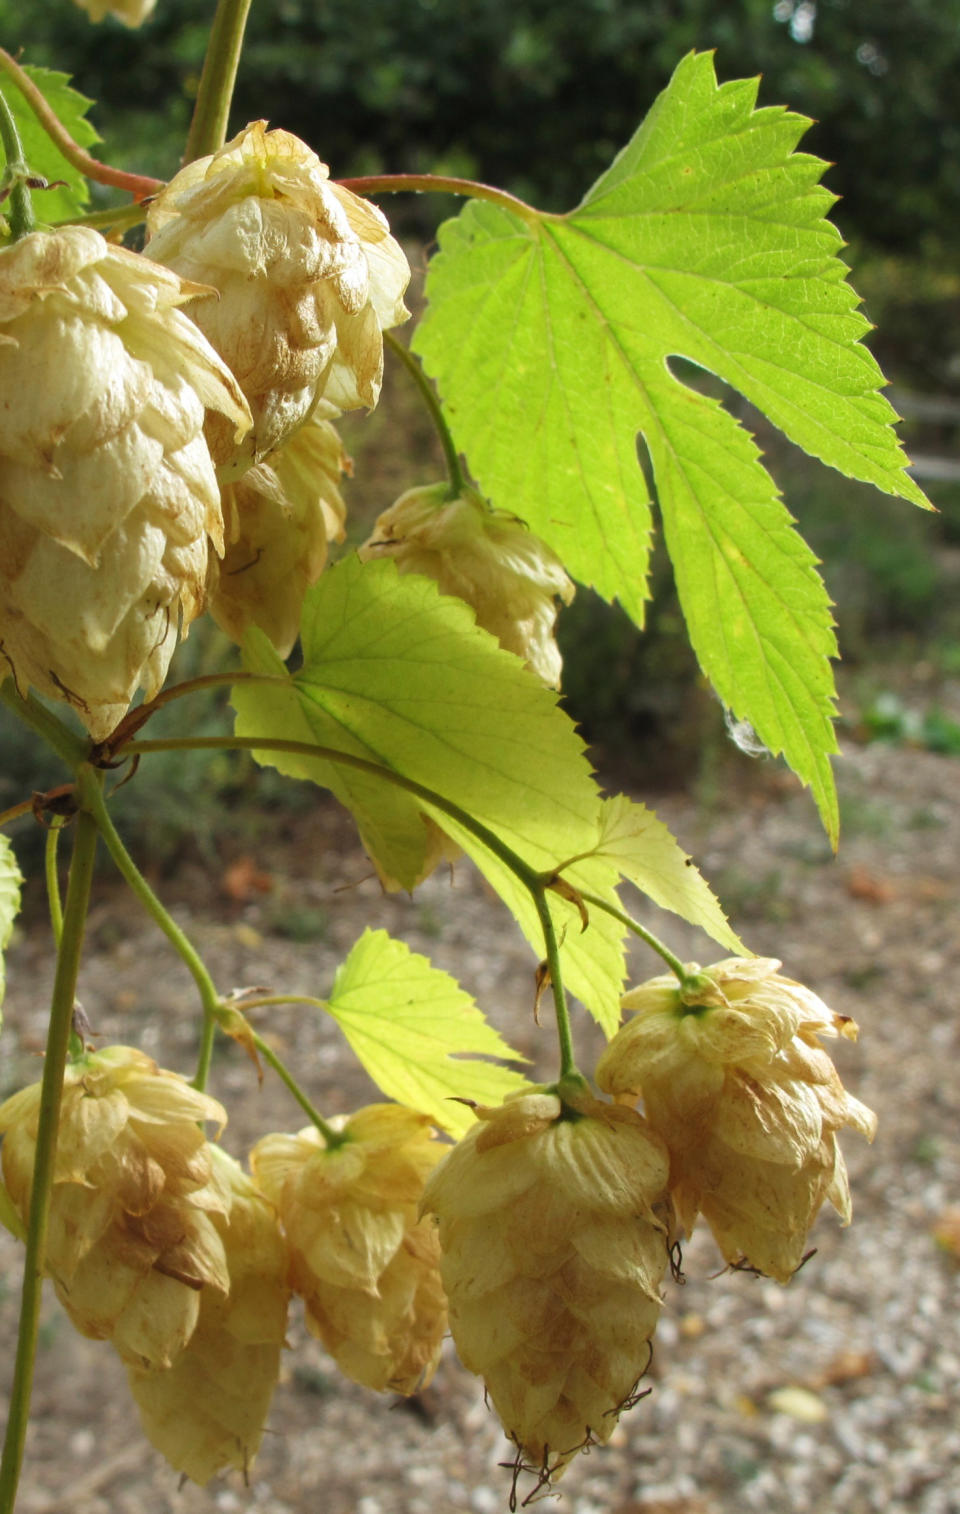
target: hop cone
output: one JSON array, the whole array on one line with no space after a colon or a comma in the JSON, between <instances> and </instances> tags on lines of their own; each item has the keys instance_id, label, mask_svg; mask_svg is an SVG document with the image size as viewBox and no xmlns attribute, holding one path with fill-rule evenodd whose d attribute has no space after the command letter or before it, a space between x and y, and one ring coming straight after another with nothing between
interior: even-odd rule
<instances>
[{"instance_id":1,"label":"hop cone","mask_svg":"<svg viewBox=\"0 0 960 1514\"><path fill-rule=\"evenodd\" d=\"M253 411L254 427L239 455L233 437L213 417L208 433L217 463L230 464L236 474L273 451L309 417L319 397L341 410L377 404L382 376L382 331L408 317L402 298L410 275L406 260L378 209L330 181L328 169L304 142L282 130L267 131L263 121L253 123L214 155L196 160L183 168L154 200L148 212L149 255L191 279L214 287L220 295L197 306L191 314L237 377Z\"/></svg>"},{"instance_id":2,"label":"hop cone","mask_svg":"<svg viewBox=\"0 0 960 1514\"><path fill-rule=\"evenodd\" d=\"M446 1303L440 1282L436 1236L430 1223L418 1220L417 1209L426 1177L443 1153L427 1117L396 1105L372 1105L355 1113L343 1126L344 1144L327 1148L313 1126L295 1136L271 1135L259 1141L250 1156L256 1182L278 1207L291 1254L290 1280L295 1291L304 1297L307 1323L348 1376L370 1388L411 1394L433 1375L446 1325Z\"/></svg>"},{"instance_id":3,"label":"hop cone","mask_svg":"<svg viewBox=\"0 0 960 1514\"><path fill-rule=\"evenodd\" d=\"M557 612L556 597L569 605L575 589L556 555L519 520L490 509L473 489L452 500L444 483L409 490L379 517L370 536L359 552L362 558L390 557L402 572L417 572L435 580L441 592L462 598L474 609L478 624L497 638L502 647L522 657L547 685L559 687L562 663L554 635Z\"/></svg>"},{"instance_id":4,"label":"hop cone","mask_svg":"<svg viewBox=\"0 0 960 1514\"><path fill-rule=\"evenodd\" d=\"M227 1212L230 1201L198 1121L226 1121L221 1105L131 1047L115 1046L85 1056L66 1068L51 1197L46 1265L62 1305L81 1334L111 1341L126 1363L168 1367L189 1340L197 1324L201 1297L208 1288L226 1295L229 1283L224 1246L214 1218ZM13 1094L0 1108L0 1158L6 1190L25 1224L29 1211L40 1104L39 1083Z\"/></svg>"},{"instance_id":5,"label":"hop cone","mask_svg":"<svg viewBox=\"0 0 960 1514\"><path fill-rule=\"evenodd\" d=\"M249 625L257 625L270 639L282 657L289 655L298 634L303 597L308 587L317 580L326 562L329 540L343 540L346 510L339 488L340 477L352 467L331 421L315 415L265 462L248 469L241 479L223 488L226 549L222 563L211 561L209 608L214 619L233 640L239 642Z\"/></svg>"},{"instance_id":6,"label":"hop cone","mask_svg":"<svg viewBox=\"0 0 960 1514\"><path fill-rule=\"evenodd\" d=\"M673 974L656 978L625 994L623 1005L633 1013L604 1051L595 1072L600 1087L620 1098L642 1096L648 1119L671 1150L671 1186L681 1222L688 1233L702 1211L728 1263L744 1263L785 1283L802 1261L808 1231L825 1199L830 1201L846 1224L851 1214L849 1184L836 1133L848 1124L872 1140L877 1117L845 1091L832 1062L819 1043L820 1036L856 1037L855 1023L832 1012L812 991L780 975L776 959L728 959L701 971L691 963L691 981L682 988Z\"/></svg>"},{"instance_id":7,"label":"hop cone","mask_svg":"<svg viewBox=\"0 0 960 1514\"><path fill-rule=\"evenodd\" d=\"M444 1286L449 1300L451 1330L463 1363L481 1376L504 1427L523 1458L547 1481L588 1443L607 1441L647 1366L661 1304L659 1288L668 1257L666 1229L661 1217L668 1170L666 1152L638 1113L581 1096L573 1109L549 1091L515 1096L498 1109L478 1109L479 1121L428 1181L421 1208L438 1216Z\"/></svg>"},{"instance_id":8,"label":"hop cone","mask_svg":"<svg viewBox=\"0 0 960 1514\"><path fill-rule=\"evenodd\" d=\"M210 540L223 549L219 491L203 432L205 405L220 411L231 434L250 425L247 405L223 362L178 307L197 293L167 269L107 242L90 228L68 227L49 233L33 232L0 252L0 390L4 397L4 423L0 439L0 658L23 691L29 685L72 704L93 736L102 739L121 717L139 685L150 698L163 681L179 631L202 610Z\"/></svg>"},{"instance_id":9,"label":"hop cone","mask_svg":"<svg viewBox=\"0 0 960 1514\"><path fill-rule=\"evenodd\" d=\"M247 1472L257 1452L279 1371L289 1296L286 1280L287 1254L274 1209L231 1158L215 1145L209 1152L229 1198L229 1213L211 1215L224 1247L229 1278L228 1294L206 1289L201 1293L198 1321L188 1344L169 1368L156 1370L128 1366L128 1377L146 1436L175 1469L201 1485L229 1466Z\"/></svg>"}]
</instances>

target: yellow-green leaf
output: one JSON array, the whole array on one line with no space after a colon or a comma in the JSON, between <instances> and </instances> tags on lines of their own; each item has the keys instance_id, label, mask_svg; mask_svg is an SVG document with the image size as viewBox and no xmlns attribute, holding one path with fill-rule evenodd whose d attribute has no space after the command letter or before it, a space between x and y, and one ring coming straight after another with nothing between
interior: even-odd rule
<instances>
[{"instance_id":1,"label":"yellow-green leaf","mask_svg":"<svg viewBox=\"0 0 960 1514\"><path fill-rule=\"evenodd\" d=\"M527 1060L511 1048L485 1019L470 995L450 976L382 930L366 930L339 969L327 1005L368 1074L391 1099L430 1115L438 1125L458 1135L473 1124L473 1114L458 1099L495 1105L527 1082L518 1071L484 1059L495 1057L517 1062Z\"/></svg>"}]
</instances>

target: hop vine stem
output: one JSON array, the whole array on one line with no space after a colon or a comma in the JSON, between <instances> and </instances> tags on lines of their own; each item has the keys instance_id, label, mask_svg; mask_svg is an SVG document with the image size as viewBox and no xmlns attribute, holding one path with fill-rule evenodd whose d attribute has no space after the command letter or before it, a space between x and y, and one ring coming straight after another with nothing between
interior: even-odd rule
<instances>
[{"instance_id":1,"label":"hop vine stem","mask_svg":"<svg viewBox=\"0 0 960 1514\"><path fill-rule=\"evenodd\" d=\"M2 90L0 90L0 134L5 160L4 182L9 186L10 208L10 227L13 241L17 240L32 231L35 223L31 196L28 184L29 169L25 160L15 120Z\"/></svg>"},{"instance_id":2,"label":"hop vine stem","mask_svg":"<svg viewBox=\"0 0 960 1514\"><path fill-rule=\"evenodd\" d=\"M58 950L43 1074L34 1171L27 1233L18 1339L10 1397L10 1408L0 1467L0 1514L13 1514L24 1451L34 1372L50 1204L65 1062L70 1040L74 1004L98 838L97 822L88 811L77 817L60 944ZM88 769L88 790L99 786L99 775Z\"/></svg>"},{"instance_id":3,"label":"hop vine stem","mask_svg":"<svg viewBox=\"0 0 960 1514\"><path fill-rule=\"evenodd\" d=\"M251 0L218 0L202 70L201 78L183 160L184 164L217 151L225 143L230 110Z\"/></svg>"},{"instance_id":4,"label":"hop vine stem","mask_svg":"<svg viewBox=\"0 0 960 1514\"><path fill-rule=\"evenodd\" d=\"M164 181L114 168L95 159L71 137L50 108L42 93L10 54L0 47L0 71L5 72L22 94L44 130L66 160L86 178L131 193L136 201L142 201L162 188Z\"/></svg>"}]
</instances>

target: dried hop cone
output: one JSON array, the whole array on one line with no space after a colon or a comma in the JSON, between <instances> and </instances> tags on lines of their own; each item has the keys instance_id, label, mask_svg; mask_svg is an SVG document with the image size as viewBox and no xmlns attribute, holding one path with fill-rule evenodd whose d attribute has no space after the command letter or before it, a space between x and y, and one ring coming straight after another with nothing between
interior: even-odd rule
<instances>
[{"instance_id":1,"label":"dried hop cone","mask_svg":"<svg viewBox=\"0 0 960 1514\"><path fill-rule=\"evenodd\" d=\"M282 657L289 655L298 634L304 593L319 577L326 562L329 542L343 540L346 509L338 487L342 475L353 470L332 422L316 414L266 461L251 468L240 479L222 489L226 546L222 564L211 558L208 607L214 619L232 640L239 642L250 625L256 625L267 635Z\"/></svg>"},{"instance_id":2,"label":"dried hop cone","mask_svg":"<svg viewBox=\"0 0 960 1514\"><path fill-rule=\"evenodd\" d=\"M402 297L410 277L407 261L380 210L329 180L329 168L297 137L253 123L216 153L186 165L153 201L148 212L149 254L190 279L212 286L220 295L197 306L191 314L236 375L253 409L254 428L239 455L232 435L213 418L207 432L215 458L239 474L249 462L263 459L308 419L319 397L341 410L377 404L382 376L382 331L408 318Z\"/></svg>"},{"instance_id":3,"label":"dried hop cone","mask_svg":"<svg viewBox=\"0 0 960 1514\"><path fill-rule=\"evenodd\" d=\"M444 1286L449 1300L451 1331L464 1366L481 1375L506 1431L527 1465L545 1481L558 1474L579 1448L608 1440L648 1365L661 1303L659 1288L668 1257L666 1188L669 1164L664 1147L634 1110L603 1103L582 1092L566 1103L551 1091L515 1094L499 1108L478 1108L478 1122L427 1182L422 1208L438 1216Z\"/></svg>"},{"instance_id":4,"label":"dried hop cone","mask_svg":"<svg viewBox=\"0 0 960 1514\"><path fill-rule=\"evenodd\" d=\"M290 1250L290 1281L305 1301L307 1323L348 1376L370 1388L411 1394L429 1380L435 1370L446 1325L446 1303L440 1283L436 1234L429 1222L418 1220L417 1208L427 1176L444 1152L427 1117L397 1105L373 1105L356 1112L342 1127L343 1144L327 1147L313 1126L294 1136L274 1134L259 1141L250 1156L255 1181L278 1207Z\"/></svg>"},{"instance_id":5,"label":"dried hop cone","mask_svg":"<svg viewBox=\"0 0 960 1514\"><path fill-rule=\"evenodd\" d=\"M212 1146L209 1154L229 1201L229 1213L210 1216L224 1246L229 1280L229 1293L206 1289L201 1293L198 1321L188 1344L169 1368L156 1370L128 1366L128 1377L146 1436L174 1468L201 1485L230 1466L247 1473L258 1450L279 1371L288 1308L287 1253L274 1208L222 1148Z\"/></svg>"},{"instance_id":6,"label":"dried hop cone","mask_svg":"<svg viewBox=\"0 0 960 1514\"><path fill-rule=\"evenodd\" d=\"M825 1199L830 1201L846 1224L851 1214L849 1186L836 1132L850 1125L872 1140L877 1117L845 1091L831 1060L818 1043L821 1036L857 1037L855 1023L832 1012L811 990L779 974L778 960L733 958L701 970L691 963L684 986L672 974L658 977L625 994L622 1005L632 1013L602 1054L595 1073L599 1086L620 1099L642 1097L648 1118L670 1149L672 1189L681 1224L688 1234L702 1211L728 1263L747 1265L786 1283L802 1261L808 1231Z\"/></svg>"},{"instance_id":7,"label":"dried hop cone","mask_svg":"<svg viewBox=\"0 0 960 1514\"><path fill-rule=\"evenodd\" d=\"M140 685L151 698L164 677L180 630L202 610L210 542L223 549L219 489L203 433L205 405L220 411L232 435L250 425L247 405L228 369L179 307L197 293L174 274L80 226L31 234L0 251L0 390L4 397L4 423L0 441L0 669L12 671L18 685L70 701L95 739L108 735Z\"/></svg>"},{"instance_id":8,"label":"dried hop cone","mask_svg":"<svg viewBox=\"0 0 960 1514\"><path fill-rule=\"evenodd\" d=\"M365 560L388 556L402 572L416 572L434 579L442 593L460 597L474 609L478 624L495 636L503 648L519 655L548 686L559 687L562 663L554 632L557 615L556 598L569 605L575 588L555 554L518 519L490 509L479 494L470 489L451 501L446 483L407 490L377 521L359 555Z\"/></svg>"},{"instance_id":9,"label":"dried hop cone","mask_svg":"<svg viewBox=\"0 0 960 1514\"><path fill-rule=\"evenodd\" d=\"M76 1328L87 1337L110 1340L126 1363L167 1368L194 1334L203 1294L209 1289L225 1296L230 1285L224 1246L215 1219L229 1210L229 1195L215 1167L199 1121L226 1122L222 1105L131 1047L115 1046L85 1055L66 1069L51 1198L46 1266L59 1298ZM40 1107L40 1083L15 1094L0 1107L0 1160L7 1192L25 1223L29 1209Z\"/></svg>"}]
</instances>

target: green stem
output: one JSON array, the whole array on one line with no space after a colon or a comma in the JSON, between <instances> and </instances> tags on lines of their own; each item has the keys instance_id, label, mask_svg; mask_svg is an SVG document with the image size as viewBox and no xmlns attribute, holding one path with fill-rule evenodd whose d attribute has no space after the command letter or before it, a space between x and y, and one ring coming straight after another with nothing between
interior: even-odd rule
<instances>
[{"instance_id":1,"label":"green stem","mask_svg":"<svg viewBox=\"0 0 960 1514\"><path fill-rule=\"evenodd\" d=\"M578 1075L573 1045L572 1030L563 984L559 955L559 945L545 890L542 885L534 893L534 900L544 934L546 949L546 958L556 1014L561 1064L560 1079L573 1075Z\"/></svg>"},{"instance_id":2,"label":"green stem","mask_svg":"<svg viewBox=\"0 0 960 1514\"><path fill-rule=\"evenodd\" d=\"M183 160L184 164L218 151L225 143L229 115L251 0L219 0L211 28L193 115Z\"/></svg>"},{"instance_id":3,"label":"green stem","mask_svg":"<svg viewBox=\"0 0 960 1514\"><path fill-rule=\"evenodd\" d=\"M75 226L86 226L100 231L124 232L145 222L147 212L142 204L135 201L131 203L94 211L71 218L68 222L60 223Z\"/></svg>"},{"instance_id":4,"label":"green stem","mask_svg":"<svg viewBox=\"0 0 960 1514\"><path fill-rule=\"evenodd\" d=\"M0 700L47 742L73 771L77 771L89 759L90 743L79 737L62 721L42 704L31 692L21 697L10 679L0 685Z\"/></svg>"},{"instance_id":5,"label":"green stem","mask_svg":"<svg viewBox=\"0 0 960 1514\"><path fill-rule=\"evenodd\" d=\"M45 132L49 136L65 159L86 178L129 192L138 200L143 200L163 187L163 181L113 168L95 159L75 142L59 121L40 90L9 53L0 47L0 70L8 75L22 94Z\"/></svg>"},{"instance_id":6,"label":"green stem","mask_svg":"<svg viewBox=\"0 0 960 1514\"><path fill-rule=\"evenodd\" d=\"M600 909L618 921L645 942L653 951L657 953L681 982L685 982L689 975L685 965L659 938L628 914L615 906L601 896L578 890L581 899L588 905Z\"/></svg>"},{"instance_id":7,"label":"green stem","mask_svg":"<svg viewBox=\"0 0 960 1514\"><path fill-rule=\"evenodd\" d=\"M311 1121L320 1132L328 1148L333 1149L346 1143L349 1138L343 1132L339 1132L326 1122L302 1091L282 1061L263 1038L253 1031L252 1038L258 1052L277 1074ZM281 999L276 1002L286 1002Z\"/></svg>"},{"instance_id":8,"label":"green stem","mask_svg":"<svg viewBox=\"0 0 960 1514\"><path fill-rule=\"evenodd\" d=\"M201 957L187 936L166 910L131 858L113 824L101 791L98 787L96 792L85 790L83 797L94 818L108 851L124 879L180 956L195 981L203 1009L203 1021L197 1067L193 1083L200 1091L205 1088L210 1066L217 1014L221 1001L213 980Z\"/></svg>"},{"instance_id":9,"label":"green stem","mask_svg":"<svg viewBox=\"0 0 960 1514\"><path fill-rule=\"evenodd\" d=\"M444 415L436 392L415 356L388 330L383 333L385 342L401 361L414 381L429 412L443 448L449 481L449 498L454 499L463 495L466 485L458 453Z\"/></svg>"},{"instance_id":10,"label":"green stem","mask_svg":"<svg viewBox=\"0 0 960 1514\"><path fill-rule=\"evenodd\" d=\"M0 1514L12 1514L22 1465L33 1378L45 1256L64 1070L71 1031L77 981L97 845L97 826L91 814L81 813L77 819L63 922L63 930L57 960L42 1081L17 1346L6 1434L0 1466ZM90 772L90 790L98 783L95 775Z\"/></svg>"},{"instance_id":11,"label":"green stem","mask_svg":"<svg viewBox=\"0 0 960 1514\"><path fill-rule=\"evenodd\" d=\"M31 195L28 185L29 169L25 159L15 120L2 90L0 90L0 137L6 162L4 177L5 184L9 184L10 211L9 220L12 240L16 241L35 229L35 221Z\"/></svg>"},{"instance_id":12,"label":"green stem","mask_svg":"<svg viewBox=\"0 0 960 1514\"><path fill-rule=\"evenodd\" d=\"M436 192L481 199L497 205L535 226L543 219L543 215L525 202L505 191L494 186L464 178L438 175L394 174L355 177L336 181L357 195L369 195L384 192Z\"/></svg>"},{"instance_id":13,"label":"green stem","mask_svg":"<svg viewBox=\"0 0 960 1514\"><path fill-rule=\"evenodd\" d=\"M57 863L59 838L63 823L56 816L50 824L47 834L45 846L45 877L52 931L57 948L59 949L63 930L63 914L60 894Z\"/></svg>"}]
</instances>

